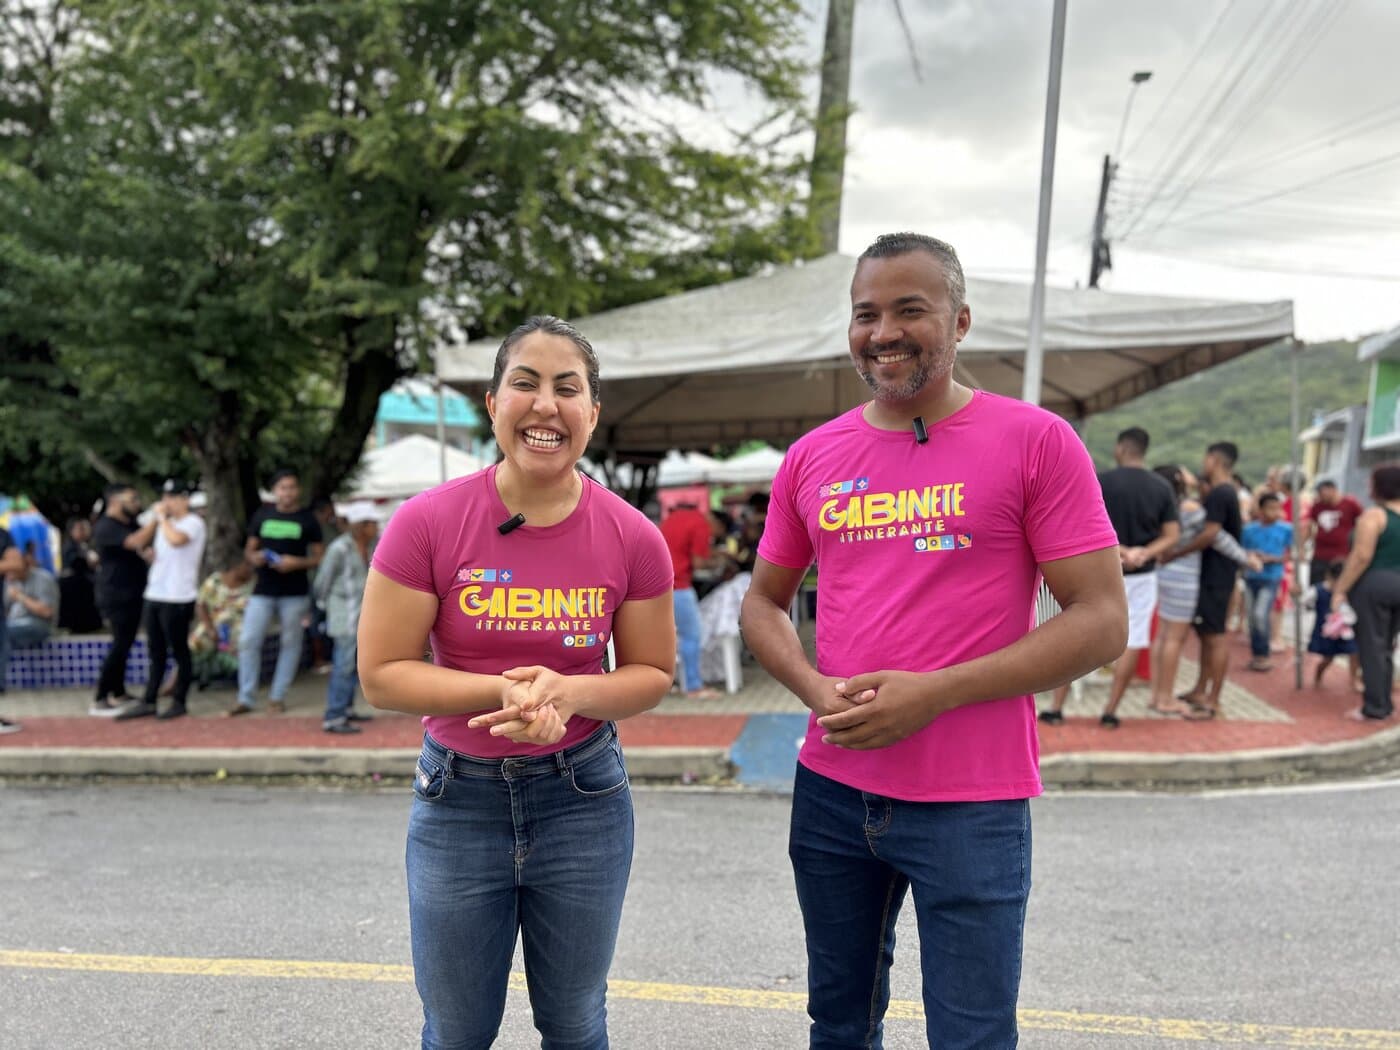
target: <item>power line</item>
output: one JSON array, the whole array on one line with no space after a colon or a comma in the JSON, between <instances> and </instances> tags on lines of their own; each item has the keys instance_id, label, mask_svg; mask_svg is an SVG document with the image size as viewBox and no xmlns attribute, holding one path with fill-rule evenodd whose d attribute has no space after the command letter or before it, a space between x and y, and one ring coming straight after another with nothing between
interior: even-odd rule
<instances>
[{"instance_id":1,"label":"power line","mask_svg":"<svg viewBox=\"0 0 1400 1050\"><path fill-rule=\"evenodd\" d=\"M1400 282L1400 272L1386 273L1322 268L1314 265L1291 267L1274 260L1261 260L1242 257L1214 256L1164 249L1153 249L1134 247L1131 252L1137 254L1199 263L1233 269L1292 274L1333 279L1390 282Z\"/></svg>"},{"instance_id":2,"label":"power line","mask_svg":"<svg viewBox=\"0 0 1400 1050\"><path fill-rule=\"evenodd\" d=\"M1400 102L1392 102L1360 116L1352 118L1294 145L1278 148L1267 153L1242 161L1219 174L1218 179L1227 179L1236 174L1254 170L1264 166L1291 160L1321 148L1327 148L1360 134L1365 134L1400 121Z\"/></svg>"},{"instance_id":3,"label":"power line","mask_svg":"<svg viewBox=\"0 0 1400 1050\"><path fill-rule=\"evenodd\" d=\"M1147 124L1124 153L1125 157L1146 139L1168 108L1172 100L1183 84L1187 83L1194 68L1209 47L1231 9L1238 0L1228 0L1220 9L1214 22L1200 40L1182 73L1173 84Z\"/></svg>"},{"instance_id":4,"label":"power line","mask_svg":"<svg viewBox=\"0 0 1400 1050\"><path fill-rule=\"evenodd\" d=\"M1234 211L1298 192L1334 180L1353 176L1400 161L1400 151L1311 179L1299 184L1232 204L1208 209L1188 216L1176 224L1178 226L1227 211ZM1145 240L1166 226L1164 221L1147 230L1142 236ZM1119 237L1120 242L1128 237L1126 233Z\"/></svg>"},{"instance_id":5,"label":"power line","mask_svg":"<svg viewBox=\"0 0 1400 1050\"><path fill-rule=\"evenodd\" d=\"M1212 140L1212 149L1201 149L1201 161L1193 178L1183 186L1161 222L1168 223L1199 183L1217 167L1230 148L1233 134L1255 113L1269 96L1280 88L1295 74L1309 53L1335 24L1344 8L1347 0L1338 0L1329 8L1319 8L1309 21L1298 21L1292 38L1275 57L1272 63L1237 110L1231 122L1220 129ZM1305 10L1299 6L1295 11Z\"/></svg>"},{"instance_id":6,"label":"power line","mask_svg":"<svg viewBox=\"0 0 1400 1050\"><path fill-rule=\"evenodd\" d=\"M1208 136L1217 117L1233 98L1242 82L1261 60L1274 39L1297 13L1298 8L1294 8L1295 15L1286 15L1283 19L1271 20L1268 30L1254 37L1249 50L1231 77L1231 65L1222 65L1219 73L1207 93L1207 99L1216 92L1216 85L1229 78L1208 112L1195 125L1207 129ZM1200 147L1200 136L1185 136L1194 125L1187 123L1178 138L1181 144L1163 165L1165 169L1159 177L1146 205L1134 214L1120 238L1125 238L1137 228L1152 205L1160 198L1172 181L1192 159L1193 155Z\"/></svg>"}]
</instances>

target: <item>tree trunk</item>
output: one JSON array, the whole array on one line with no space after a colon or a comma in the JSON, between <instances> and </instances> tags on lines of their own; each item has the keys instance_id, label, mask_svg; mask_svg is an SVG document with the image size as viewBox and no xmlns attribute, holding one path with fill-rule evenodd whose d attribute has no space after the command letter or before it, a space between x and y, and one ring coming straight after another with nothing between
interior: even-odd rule
<instances>
[{"instance_id":1,"label":"tree trunk","mask_svg":"<svg viewBox=\"0 0 1400 1050\"><path fill-rule=\"evenodd\" d=\"M847 121L850 113L849 87L855 0L828 0L828 13L822 65L821 81L810 177L808 216L813 238L812 253L813 257L837 251L838 246L846 148Z\"/></svg>"},{"instance_id":2,"label":"tree trunk","mask_svg":"<svg viewBox=\"0 0 1400 1050\"><path fill-rule=\"evenodd\" d=\"M345 379L343 399L327 438L322 455L316 463L307 465L304 480L307 493L311 498L332 497L357 465L377 415L380 397L409 372L400 365L397 350L391 346L366 351L349 362Z\"/></svg>"},{"instance_id":3,"label":"tree trunk","mask_svg":"<svg viewBox=\"0 0 1400 1050\"><path fill-rule=\"evenodd\" d=\"M218 397L218 408L213 419L188 444L200 469L202 486L207 498L205 513L207 532L204 568L206 572L225 568L233 562L244 547L244 530L249 514L244 485L244 463L240 405L237 393L223 390Z\"/></svg>"}]
</instances>

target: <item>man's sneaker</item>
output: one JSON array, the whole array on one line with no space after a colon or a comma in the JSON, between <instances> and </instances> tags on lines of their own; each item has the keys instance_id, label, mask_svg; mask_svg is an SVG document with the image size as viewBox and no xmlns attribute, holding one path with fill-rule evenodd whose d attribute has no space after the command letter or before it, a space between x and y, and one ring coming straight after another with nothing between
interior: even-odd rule
<instances>
[{"instance_id":1,"label":"man's sneaker","mask_svg":"<svg viewBox=\"0 0 1400 1050\"><path fill-rule=\"evenodd\" d=\"M267 705L269 713L274 714L280 714L285 713L286 708L284 702L279 700L270 700Z\"/></svg>"},{"instance_id":2,"label":"man's sneaker","mask_svg":"<svg viewBox=\"0 0 1400 1050\"><path fill-rule=\"evenodd\" d=\"M121 707L114 716L114 720L120 721L152 716L156 715L157 711L156 704L142 700L136 700Z\"/></svg>"},{"instance_id":3,"label":"man's sneaker","mask_svg":"<svg viewBox=\"0 0 1400 1050\"><path fill-rule=\"evenodd\" d=\"M89 715L95 717L114 717L123 705L105 697L96 699L90 704Z\"/></svg>"},{"instance_id":4,"label":"man's sneaker","mask_svg":"<svg viewBox=\"0 0 1400 1050\"><path fill-rule=\"evenodd\" d=\"M185 704L172 704L164 710L159 712L156 716L157 720L169 720L181 717L187 715L187 710Z\"/></svg>"},{"instance_id":5,"label":"man's sneaker","mask_svg":"<svg viewBox=\"0 0 1400 1050\"><path fill-rule=\"evenodd\" d=\"M225 711L224 716L231 718L251 714L254 710L253 706L245 705L239 702L235 702Z\"/></svg>"},{"instance_id":6,"label":"man's sneaker","mask_svg":"<svg viewBox=\"0 0 1400 1050\"><path fill-rule=\"evenodd\" d=\"M362 713L352 710L346 715L347 721L354 723L359 722L369 722L374 720L374 715L367 713Z\"/></svg>"},{"instance_id":7,"label":"man's sneaker","mask_svg":"<svg viewBox=\"0 0 1400 1050\"><path fill-rule=\"evenodd\" d=\"M0 735L9 734L18 732L23 728L20 724L1 718L0 719Z\"/></svg>"},{"instance_id":8,"label":"man's sneaker","mask_svg":"<svg viewBox=\"0 0 1400 1050\"><path fill-rule=\"evenodd\" d=\"M347 721L339 721L337 722L327 723L323 724L323 731L331 733L342 734L354 734L362 732L359 726L354 725Z\"/></svg>"}]
</instances>

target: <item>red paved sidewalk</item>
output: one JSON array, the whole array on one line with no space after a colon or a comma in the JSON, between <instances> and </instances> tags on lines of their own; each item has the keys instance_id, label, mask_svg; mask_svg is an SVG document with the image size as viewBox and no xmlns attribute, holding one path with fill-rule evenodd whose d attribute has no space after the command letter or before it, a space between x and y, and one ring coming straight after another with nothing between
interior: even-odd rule
<instances>
[{"instance_id":1,"label":"red paved sidewalk","mask_svg":"<svg viewBox=\"0 0 1400 1050\"><path fill-rule=\"evenodd\" d=\"M1295 690L1293 651L1274 655L1272 671L1255 673L1244 668L1249 659L1248 642L1236 639L1231 648L1228 679L1289 716L1292 723L1222 720L1194 722L1176 718L1125 719L1117 730L1101 727L1096 719L1068 718L1060 727L1039 723L1042 755L1103 751L1187 755L1324 745L1360 740L1400 725L1400 720L1355 722L1343 716L1361 703L1358 695L1350 691L1347 668L1340 660L1330 668L1320 690L1311 686L1315 656L1304 654L1304 688Z\"/></svg>"},{"instance_id":2,"label":"red paved sidewalk","mask_svg":"<svg viewBox=\"0 0 1400 1050\"><path fill-rule=\"evenodd\" d=\"M1230 680L1291 718L1291 722L1229 721L1188 722L1177 718L1125 718L1119 730L1104 729L1095 718L1068 717L1062 726L1039 725L1043 756L1073 754L1200 755L1311 747L1361 740L1400 727L1400 719L1358 724L1342 716L1360 701L1349 689L1345 666L1333 666L1322 689L1311 687L1312 656L1306 658L1303 690L1294 690L1292 653L1278 655L1272 672L1261 673L1246 671L1247 645L1232 643ZM417 717L381 713L357 735L331 735L321 731L319 709L301 713L273 716L261 713L233 720L210 714L162 723L149 718L126 722L86 717L18 715L24 731L0 737L0 749L256 749L283 748L303 750L417 749L422 737ZM729 748L745 729L750 715L699 712L691 714L646 714L620 724L623 745L634 748Z\"/></svg>"},{"instance_id":3,"label":"red paved sidewalk","mask_svg":"<svg viewBox=\"0 0 1400 1050\"><path fill-rule=\"evenodd\" d=\"M320 717L253 715L232 719L219 716L187 717L168 722L147 718L123 722L89 717L23 717L23 732L0 737L0 748L237 748L416 749L422 742L422 726L416 717L380 713L356 735L334 735L323 732ZM747 715L672 715L648 714L618 724L623 747L729 747L742 731Z\"/></svg>"}]
</instances>

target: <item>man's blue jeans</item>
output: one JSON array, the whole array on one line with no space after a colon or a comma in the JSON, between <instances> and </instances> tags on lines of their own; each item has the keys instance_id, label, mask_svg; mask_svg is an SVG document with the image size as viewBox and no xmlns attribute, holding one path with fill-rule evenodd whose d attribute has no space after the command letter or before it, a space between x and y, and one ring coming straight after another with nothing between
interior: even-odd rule
<instances>
[{"instance_id":1,"label":"man's blue jeans","mask_svg":"<svg viewBox=\"0 0 1400 1050\"><path fill-rule=\"evenodd\" d=\"M702 629L697 595L693 588L673 590L673 603L680 657L683 670L683 687L686 692L694 692L703 688L704 683L701 671Z\"/></svg>"},{"instance_id":2,"label":"man's blue jeans","mask_svg":"<svg viewBox=\"0 0 1400 1050\"><path fill-rule=\"evenodd\" d=\"M527 988L543 1050L607 1050L605 995L634 845L632 801L615 727L606 723L585 741L556 755L489 760L454 754L426 736L416 772L406 855L415 982L424 1007L423 1050L485 1050L496 1037L503 1013L516 938L522 937Z\"/></svg>"},{"instance_id":3,"label":"man's blue jeans","mask_svg":"<svg viewBox=\"0 0 1400 1050\"><path fill-rule=\"evenodd\" d=\"M333 636L333 655L332 670L328 686L327 705L322 725L328 726L346 722L351 710L357 686L359 682L357 670L357 636L352 634Z\"/></svg>"},{"instance_id":4,"label":"man's blue jeans","mask_svg":"<svg viewBox=\"0 0 1400 1050\"><path fill-rule=\"evenodd\" d=\"M280 647L270 691L272 701L283 701L295 677L300 660L304 631L303 620L310 606L310 597L306 595L285 597L252 595L244 611L239 644L238 702L245 707L254 708L261 667L262 644L275 613L280 623Z\"/></svg>"},{"instance_id":5,"label":"man's blue jeans","mask_svg":"<svg viewBox=\"0 0 1400 1050\"><path fill-rule=\"evenodd\" d=\"M811 1050L880 1050L898 913L911 885L918 924L928 1043L943 1050L1006 1050L1017 1046L1016 1005L1020 978L1024 916L1030 886L1031 830L1028 800L954 803L924 803L900 801L850 788L798 765L795 783L789 848L806 932Z\"/></svg>"},{"instance_id":6,"label":"man's blue jeans","mask_svg":"<svg viewBox=\"0 0 1400 1050\"><path fill-rule=\"evenodd\" d=\"M8 624L7 629L10 650L14 650L38 647L52 635L52 627L48 623L38 622L30 620L12 624Z\"/></svg>"},{"instance_id":7,"label":"man's blue jeans","mask_svg":"<svg viewBox=\"0 0 1400 1050\"><path fill-rule=\"evenodd\" d=\"M1258 659L1265 659L1270 655L1271 629L1271 613L1281 581L1261 578L1246 578L1248 620L1252 655Z\"/></svg>"}]
</instances>

